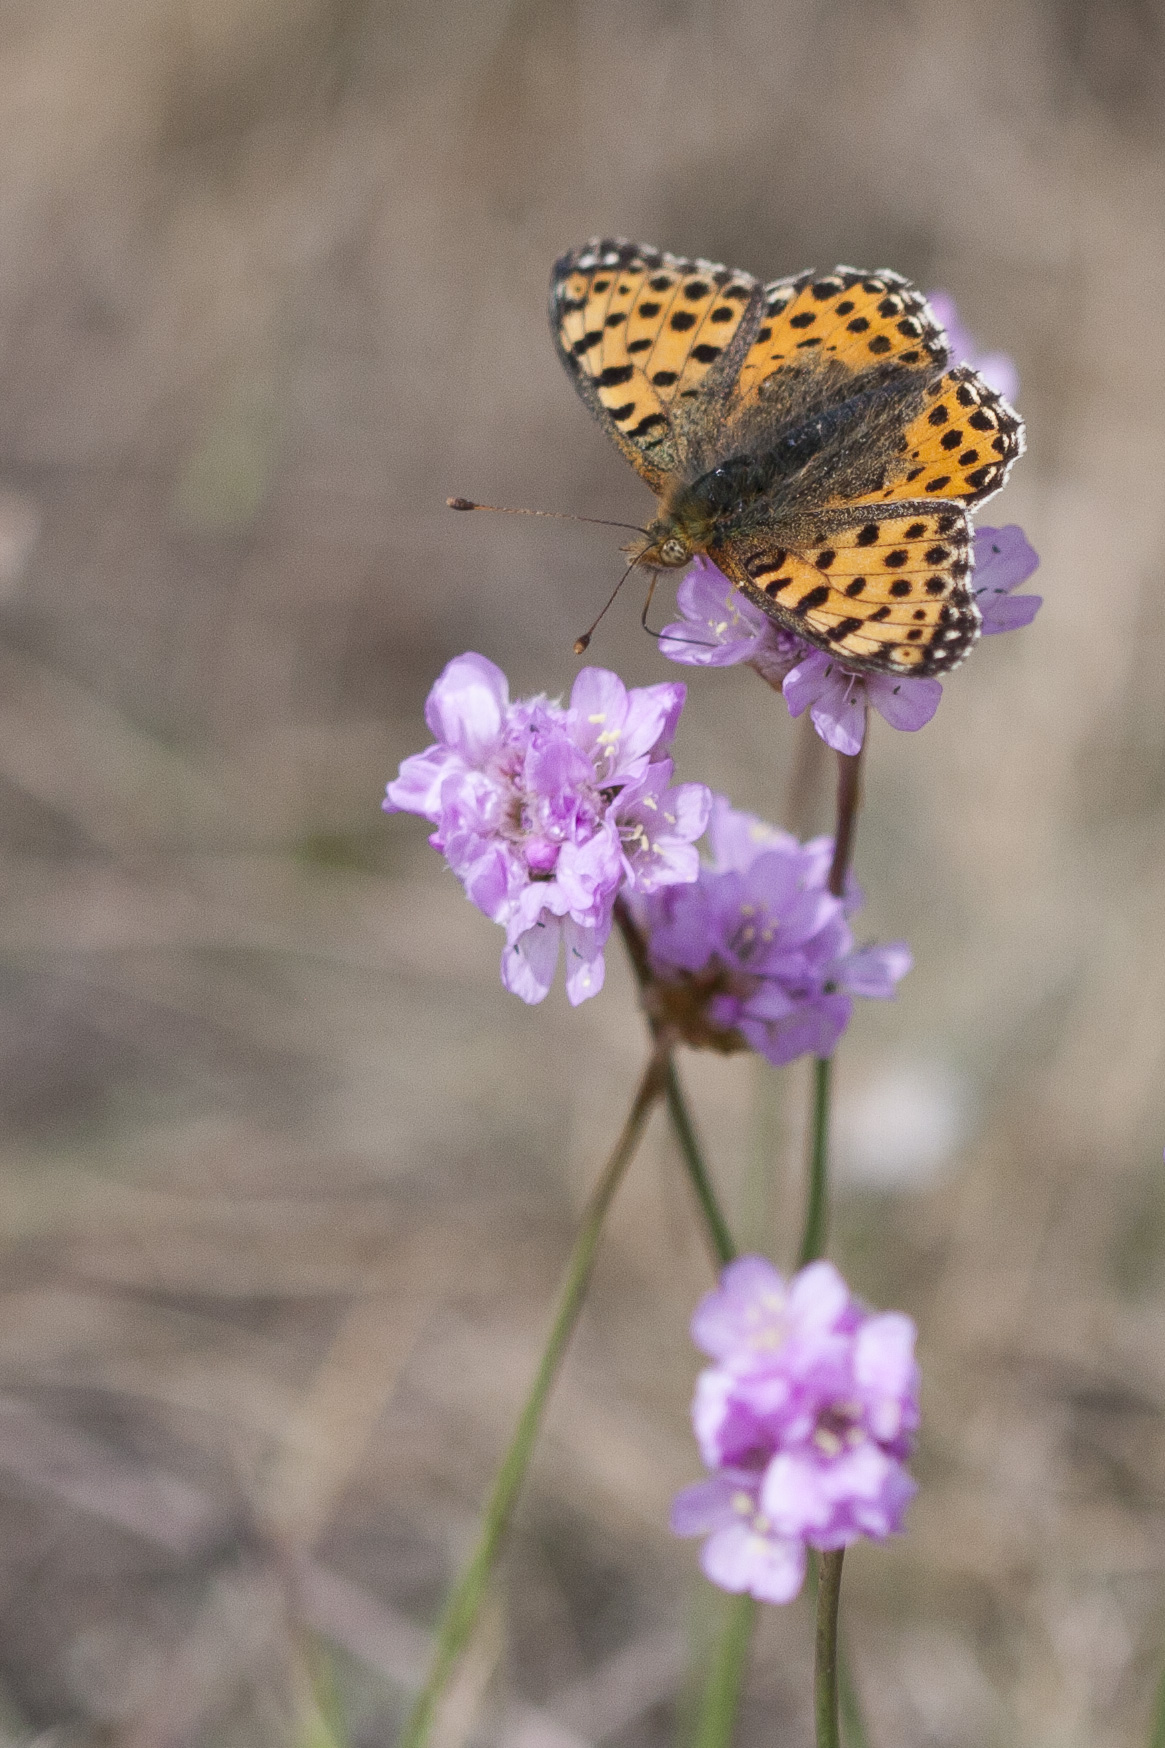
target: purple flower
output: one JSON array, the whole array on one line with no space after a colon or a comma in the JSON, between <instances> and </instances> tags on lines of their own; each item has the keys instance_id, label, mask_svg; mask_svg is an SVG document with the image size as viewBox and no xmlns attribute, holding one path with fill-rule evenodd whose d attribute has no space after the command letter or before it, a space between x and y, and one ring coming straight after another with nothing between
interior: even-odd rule
<instances>
[{"instance_id":1,"label":"purple flower","mask_svg":"<svg viewBox=\"0 0 1165 1748\"><path fill-rule=\"evenodd\" d=\"M778 1603L797 1595L804 1577L806 1547L842 1548L863 1535L879 1540L900 1530L905 1507L917 1489L905 1469L919 1421L914 1323L900 1313L871 1314L854 1299L839 1272L828 1262L811 1263L787 1283L767 1259L750 1255L727 1265L718 1287L701 1301L692 1322L693 1340L716 1362L699 1375L693 1407L693 1426L710 1477L680 1492L673 1504L671 1527L680 1536L707 1536L702 1556L703 1571L722 1588Z\"/></svg>"},{"instance_id":2,"label":"purple flower","mask_svg":"<svg viewBox=\"0 0 1165 1748\"><path fill-rule=\"evenodd\" d=\"M791 715L797 717L808 709L816 732L833 750L852 755L861 750L868 706L874 709L894 728L914 732L931 720L943 694L938 679L862 673L776 624L703 555L689 567L676 593L682 619L665 627L659 647L668 658L687 665L724 666L746 662L783 694ZM1040 561L1017 525L999 529L984 526L975 533L973 588L987 635L1028 625L1041 604L1041 596L1010 596L1010 591L1031 574Z\"/></svg>"},{"instance_id":3,"label":"purple flower","mask_svg":"<svg viewBox=\"0 0 1165 1748\"><path fill-rule=\"evenodd\" d=\"M982 618L982 635L990 635L1023 627L1033 620L1043 600L1039 595L1012 595L1011 591L1033 573L1039 564L1039 558L1017 525L1008 525L1000 529L983 527L976 532L974 547L975 562L973 588Z\"/></svg>"},{"instance_id":4,"label":"purple flower","mask_svg":"<svg viewBox=\"0 0 1165 1748\"><path fill-rule=\"evenodd\" d=\"M936 321L945 330L954 361L968 364L980 374L990 387L1010 402L1016 398L1019 384L1018 372L1012 359L1002 352L982 352L962 323L954 299L944 290L936 290L926 295Z\"/></svg>"},{"instance_id":5,"label":"purple flower","mask_svg":"<svg viewBox=\"0 0 1165 1748\"><path fill-rule=\"evenodd\" d=\"M856 949L847 918L863 901L853 882L842 900L826 890L833 846L827 837L805 844L748 814L735 811L723 796L712 801L709 835L714 860L701 865L696 881L631 900L629 908L644 941L650 977L644 996L656 1021L672 1026L689 1044L728 1052L750 1048L778 1066L804 1053L830 1056L851 1017L854 995L888 1000L912 963L904 943Z\"/></svg>"},{"instance_id":6,"label":"purple flower","mask_svg":"<svg viewBox=\"0 0 1165 1748\"><path fill-rule=\"evenodd\" d=\"M566 990L573 1005L598 992L604 976L603 948L610 931L615 898L621 889L649 895L675 882L693 882L699 869L694 843L706 827L711 797L702 784L671 785L673 762L666 756L686 695L682 684L665 684L628 691L614 673L587 667L577 675L568 708L539 696L511 705L505 675L488 659L470 652L449 662L428 696L425 716L437 744L402 762L398 778L388 786L385 810L421 813L437 826L431 838L480 910L507 930L500 974L506 987L531 1004L544 998L553 982L561 945L566 950Z\"/></svg>"},{"instance_id":7,"label":"purple flower","mask_svg":"<svg viewBox=\"0 0 1165 1748\"><path fill-rule=\"evenodd\" d=\"M780 627L746 597L705 555L698 555L684 574L677 591L677 604L683 619L668 625L660 635L660 650L669 658L682 664L721 667L747 661L777 688L809 646L795 634Z\"/></svg>"},{"instance_id":8,"label":"purple flower","mask_svg":"<svg viewBox=\"0 0 1165 1748\"><path fill-rule=\"evenodd\" d=\"M864 737L867 706L874 708L893 728L914 732L932 719L942 695L942 684L933 678L909 677L855 672L824 651L813 649L786 677L782 689L791 716L798 717L807 707L818 735L834 750L851 755L860 751Z\"/></svg>"}]
</instances>

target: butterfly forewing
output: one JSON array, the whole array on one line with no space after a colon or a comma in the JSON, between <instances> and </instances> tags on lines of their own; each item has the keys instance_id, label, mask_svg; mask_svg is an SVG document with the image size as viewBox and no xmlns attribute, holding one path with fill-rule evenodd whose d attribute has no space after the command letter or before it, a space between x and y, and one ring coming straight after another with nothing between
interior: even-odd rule
<instances>
[{"instance_id":1,"label":"butterfly forewing","mask_svg":"<svg viewBox=\"0 0 1165 1748\"><path fill-rule=\"evenodd\" d=\"M752 301L756 283L750 276L704 260L692 261L616 239L596 239L557 262L551 290L551 320L559 352L596 416L637 470L659 492L683 462L685 420L679 405L698 396L710 371L731 344Z\"/></svg>"},{"instance_id":2,"label":"butterfly forewing","mask_svg":"<svg viewBox=\"0 0 1165 1748\"><path fill-rule=\"evenodd\" d=\"M944 336L923 296L902 277L886 270L871 274L840 265L825 275L803 274L764 286L762 322L738 378L737 398L745 402L762 389L779 396L781 374L813 363L833 361L855 375L891 361L903 369L931 374L950 357Z\"/></svg>"},{"instance_id":3,"label":"butterfly forewing","mask_svg":"<svg viewBox=\"0 0 1165 1748\"><path fill-rule=\"evenodd\" d=\"M1013 462L1023 451L1023 424L1008 403L971 368L959 365L928 386L922 411L904 431L900 475L879 494L885 500L928 496L958 500L967 505L977 504L994 495L1004 484Z\"/></svg>"}]
</instances>

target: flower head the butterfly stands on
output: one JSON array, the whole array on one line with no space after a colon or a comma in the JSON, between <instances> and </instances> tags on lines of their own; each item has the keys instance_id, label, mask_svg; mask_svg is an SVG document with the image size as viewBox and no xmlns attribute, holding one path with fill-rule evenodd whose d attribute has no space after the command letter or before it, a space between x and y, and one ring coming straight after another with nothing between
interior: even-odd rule
<instances>
[{"instance_id":1,"label":"flower head the butterfly stands on","mask_svg":"<svg viewBox=\"0 0 1165 1748\"><path fill-rule=\"evenodd\" d=\"M505 987L531 1004L543 1000L553 983L561 945L565 949L567 995L575 1005L600 991L615 899L623 888L643 895L697 878L698 856L693 844L705 830L712 796L702 784L672 785L673 763L667 755L687 692L677 683L629 689L610 671L587 667L577 675L568 707L539 696L511 704L505 673L485 657L471 652L451 660L429 693L424 714L437 743L402 763L398 778L388 785L384 810L420 813L437 826L431 838L477 908L507 930L500 972Z\"/></svg>"},{"instance_id":2,"label":"flower head the butterfly stands on","mask_svg":"<svg viewBox=\"0 0 1165 1748\"><path fill-rule=\"evenodd\" d=\"M851 1016L854 996L889 999L913 962L905 943L856 947L848 919L862 904L862 894L852 878L842 899L827 891L834 846L828 837L804 843L715 797L708 832L713 859L702 862L695 882L624 899L625 912L639 939L632 944L648 1016L690 1045L729 1053L750 1048L778 1067L808 1052L819 1058L831 1056Z\"/></svg>"},{"instance_id":3,"label":"flower head the butterfly stands on","mask_svg":"<svg viewBox=\"0 0 1165 1748\"><path fill-rule=\"evenodd\" d=\"M705 557L695 560L678 587L677 603L682 618L666 626L660 637L660 650L673 661L687 665L722 667L746 662L783 695L791 715L797 718L808 708L816 733L835 751L856 756L863 743L867 706L874 709L894 728L913 732L928 724L937 709L944 689L937 679L858 672L776 624ZM979 528L975 533L973 588L982 619L981 636L1017 629L1032 622L1043 598L1011 593L1036 570L1039 560L1018 525Z\"/></svg>"},{"instance_id":4,"label":"flower head the butterfly stands on","mask_svg":"<svg viewBox=\"0 0 1165 1748\"><path fill-rule=\"evenodd\" d=\"M787 1281L761 1256L743 1256L724 1269L719 1286L703 1298L692 1320L692 1338L715 1363L699 1375L692 1410L693 1429L710 1478L685 1489L674 1500L671 1521L675 1534L706 1537L701 1562L707 1577L726 1590L781 1604L797 1596L805 1577L807 1547L836 1551L863 1537L882 1539L901 1530L903 1514L917 1487L905 1469L919 1422L919 1371L914 1359L915 1325L901 1312L874 1314L861 1306L830 1262L814 1261Z\"/></svg>"}]
</instances>

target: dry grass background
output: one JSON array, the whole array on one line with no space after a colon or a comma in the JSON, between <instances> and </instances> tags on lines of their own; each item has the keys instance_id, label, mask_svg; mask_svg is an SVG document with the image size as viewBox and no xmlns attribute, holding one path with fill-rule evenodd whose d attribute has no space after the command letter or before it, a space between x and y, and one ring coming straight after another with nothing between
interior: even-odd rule
<instances>
[{"instance_id":1,"label":"dry grass background","mask_svg":"<svg viewBox=\"0 0 1165 1748\"><path fill-rule=\"evenodd\" d=\"M417 0L11 0L0 18L0 1104L6 1129L0 1191L0 1730L11 1743L171 1748L308 1742L323 1655L356 1745L387 1742L531 1367L574 1215L618 1123L643 1047L626 974L583 1010L524 1010L497 985L498 938L439 870L418 821L379 816L382 782L425 739L419 706L441 663L468 646L499 660L521 690L568 685L571 642L615 578L606 531L448 516L447 492L637 519L644 495L561 377L543 326L550 260L597 229L774 273L848 258L953 290L979 339L1016 356L1031 447L995 517L1022 522L1043 557L1044 611L1030 632L981 647L922 736L874 731L858 857L872 932L910 937L919 962L895 1007L861 1014L840 1058L842 1193L835 1249L861 1292L916 1315L927 1382L920 1496L907 1540L848 1563L849 1634L877 1748L1118 1748L1144 1740L1165 1626L1165 1184L1165 578L1165 336L1165 10L1153 0L492 0L423 7ZM654 1132L623 1196L491 1612L442 1727L441 1748L656 1748L683 1722L690 1645L710 1629L691 1551L665 1535L669 1490L693 1476L686 1318L709 1273L666 1134ZM754 1238L788 1260L798 1215L801 1075L698 1060L685 1065L724 1194ZM770 816L780 809L795 741L776 701L743 672L693 675L680 764ZM795 1607L764 1622L741 1741L806 1743L807 1616ZM604 625L593 655L639 682L664 675L627 598Z\"/></svg>"}]
</instances>

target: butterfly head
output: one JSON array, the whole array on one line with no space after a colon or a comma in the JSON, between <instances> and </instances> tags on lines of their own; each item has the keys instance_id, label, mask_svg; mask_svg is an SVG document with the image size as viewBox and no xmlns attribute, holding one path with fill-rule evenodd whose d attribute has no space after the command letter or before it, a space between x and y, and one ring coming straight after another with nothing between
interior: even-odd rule
<instances>
[{"instance_id":1,"label":"butterfly head","mask_svg":"<svg viewBox=\"0 0 1165 1748\"><path fill-rule=\"evenodd\" d=\"M684 515L682 505L675 509L667 509L647 527L644 544L635 551L635 562L648 568L681 569L699 552L704 550L713 531L704 516Z\"/></svg>"},{"instance_id":2,"label":"butterfly head","mask_svg":"<svg viewBox=\"0 0 1165 1748\"><path fill-rule=\"evenodd\" d=\"M693 551L686 539L678 533L668 533L652 541L637 554L637 562L648 567L658 566L666 568L677 568L687 564L693 555Z\"/></svg>"}]
</instances>

